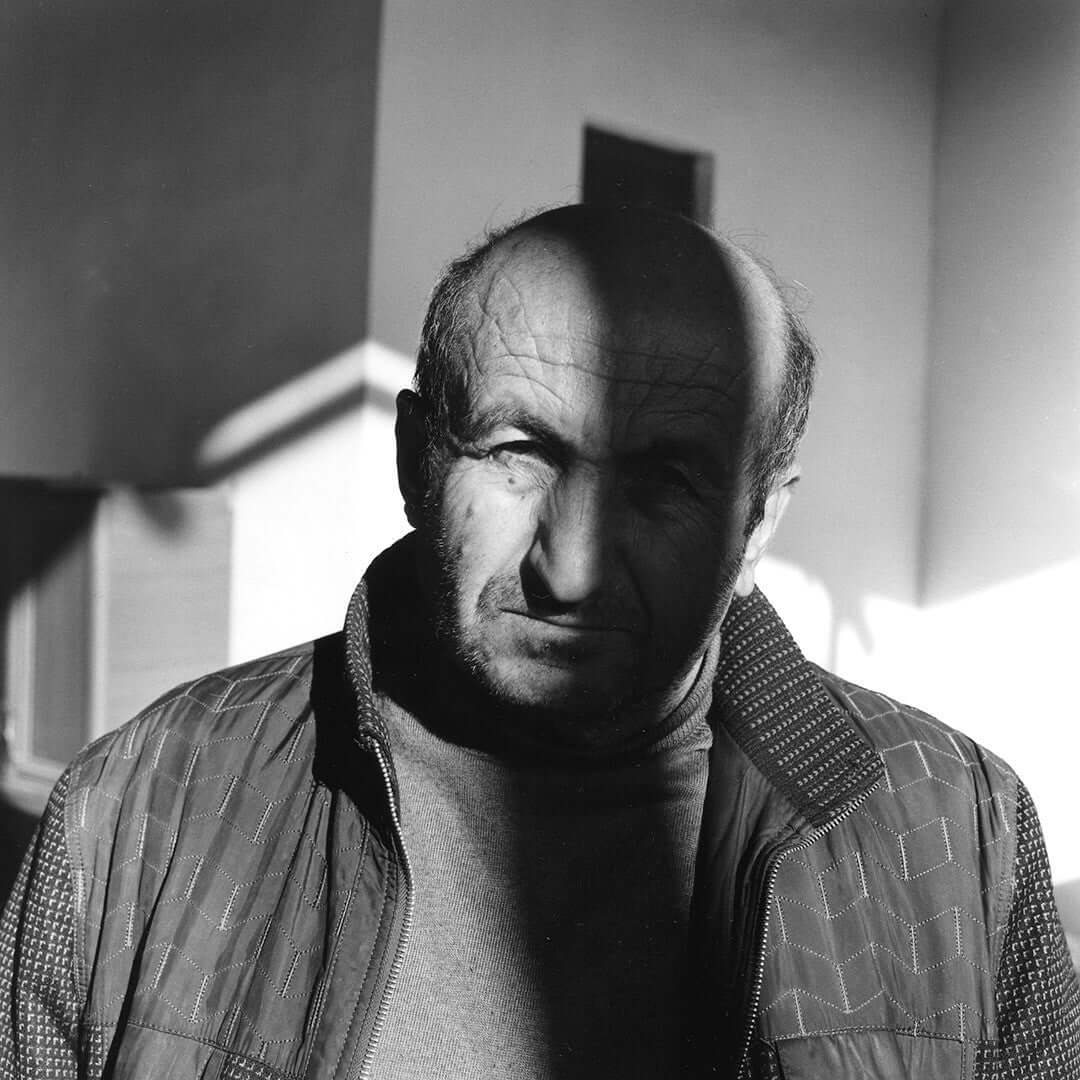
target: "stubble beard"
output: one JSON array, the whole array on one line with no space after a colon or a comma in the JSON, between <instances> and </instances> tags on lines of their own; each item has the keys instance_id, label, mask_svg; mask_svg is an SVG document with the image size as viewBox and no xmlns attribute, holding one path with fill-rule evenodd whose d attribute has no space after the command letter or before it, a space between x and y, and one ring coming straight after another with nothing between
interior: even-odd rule
<instances>
[{"instance_id":1,"label":"stubble beard","mask_svg":"<svg viewBox=\"0 0 1080 1080\"><path fill-rule=\"evenodd\" d=\"M696 666L716 631L731 599L740 564L736 558L722 570L722 586L713 617L690 653L692 658L681 668L673 662L673 676L662 686L648 686L641 677L647 669L641 658L629 666L632 673L625 681L625 691L604 701L586 702L587 692L579 696L573 708L528 700L514 686L495 677L479 629L486 618L494 618L501 607L522 609L526 604L518 575L514 571L488 580L482 587L473 612L477 623L468 627L462 607L460 552L448 537L437 495L425 505L425 575L433 609L433 628L437 646L476 691L493 704L497 712L523 731L532 731L542 740L566 741L557 734L569 730L591 741L602 742L603 733L616 729L618 716L647 709L649 702L662 699L671 682ZM678 701L668 703L674 708Z\"/></svg>"},{"instance_id":2,"label":"stubble beard","mask_svg":"<svg viewBox=\"0 0 1080 1080\"><path fill-rule=\"evenodd\" d=\"M616 700L593 703L582 701L583 693L572 708L532 699L514 679L502 679L495 672L491 647L484 641L484 625L490 626L502 609L525 610L527 605L518 571L511 570L485 581L471 610L464 609L461 576L461 550L447 534L439 493L441 485L433 484L425 501L422 532L423 547L421 576L431 604L434 638L442 656L451 662L454 670L465 676L467 685L493 706L495 712L523 735L533 732L538 742L559 741L558 730L593 728L600 732L610 726L612 719L634 696L634 686Z\"/></svg>"}]
</instances>

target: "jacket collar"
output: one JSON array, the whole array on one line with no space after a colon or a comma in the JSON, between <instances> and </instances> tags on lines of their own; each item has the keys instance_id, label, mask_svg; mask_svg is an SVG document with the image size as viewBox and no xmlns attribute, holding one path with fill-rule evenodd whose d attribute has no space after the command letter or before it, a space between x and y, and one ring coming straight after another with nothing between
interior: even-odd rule
<instances>
[{"instance_id":1,"label":"jacket collar","mask_svg":"<svg viewBox=\"0 0 1080 1080\"><path fill-rule=\"evenodd\" d=\"M813 829L822 827L848 809L883 777L884 771L880 758L824 685L818 669L806 660L772 606L758 588L748 597L735 599L723 624L720 655L714 689L714 715L766 779L780 791Z\"/></svg>"}]
</instances>

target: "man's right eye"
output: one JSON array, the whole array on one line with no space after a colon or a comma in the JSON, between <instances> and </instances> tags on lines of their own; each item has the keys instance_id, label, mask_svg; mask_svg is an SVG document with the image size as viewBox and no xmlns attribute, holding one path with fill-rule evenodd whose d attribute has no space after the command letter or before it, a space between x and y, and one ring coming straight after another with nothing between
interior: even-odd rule
<instances>
[{"instance_id":1,"label":"man's right eye","mask_svg":"<svg viewBox=\"0 0 1080 1080\"><path fill-rule=\"evenodd\" d=\"M553 474L555 464L550 453L540 442L533 440L513 440L496 444L486 451L485 457L492 465L506 475L510 482L520 480L532 483L546 483Z\"/></svg>"},{"instance_id":2,"label":"man's right eye","mask_svg":"<svg viewBox=\"0 0 1080 1080\"><path fill-rule=\"evenodd\" d=\"M497 458L524 457L531 457L543 460L547 457L539 443L527 440L516 440L498 444L488 452L489 456Z\"/></svg>"}]
</instances>

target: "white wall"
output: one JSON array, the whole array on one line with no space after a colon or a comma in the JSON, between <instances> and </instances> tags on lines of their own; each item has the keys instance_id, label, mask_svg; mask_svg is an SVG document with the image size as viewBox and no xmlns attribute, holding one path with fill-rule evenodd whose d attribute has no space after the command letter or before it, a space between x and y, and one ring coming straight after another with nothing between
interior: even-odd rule
<instances>
[{"instance_id":1,"label":"white wall","mask_svg":"<svg viewBox=\"0 0 1080 1080\"><path fill-rule=\"evenodd\" d=\"M219 460L232 460L269 433L292 429L312 416L317 420L306 432L291 439L284 450L259 457L232 475L229 484L233 513L230 655L235 662L341 629L350 592L374 556L406 531L394 466L393 398L411 380L412 364L408 358L368 342L323 363L301 379L252 403L215 429L201 447L201 461L211 470Z\"/></svg>"},{"instance_id":2,"label":"white wall","mask_svg":"<svg viewBox=\"0 0 1080 1080\"><path fill-rule=\"evenodd\" d=\"M926 597L934 602L1077 559L1080 554L1080 176L1080 8L1069 0L1032 0L1022 5L1002 0L967 0L951 5L947 28L938 164L935 243L933 379L930 385Z\"/></svg>"},{"instance_id":3,"label":"white wall","mask_svg":"<svg viewBox=\"0 0 1080 1080\"><path fill-rule=\"evenodd\" d=\"M1080 842L1076 837L1076 764L1080 749L1080 707L1070 680L1080 653L1080 317L1080 9L1068 0L957 0L946 18L936 206L932 375L929 386L925 575L926 619L937 649L931 674L938 686L932 695L956 722L1006 756L1021 771L1042 813L1056 878L1080 878Z\"/></svg>"}]
</instances>

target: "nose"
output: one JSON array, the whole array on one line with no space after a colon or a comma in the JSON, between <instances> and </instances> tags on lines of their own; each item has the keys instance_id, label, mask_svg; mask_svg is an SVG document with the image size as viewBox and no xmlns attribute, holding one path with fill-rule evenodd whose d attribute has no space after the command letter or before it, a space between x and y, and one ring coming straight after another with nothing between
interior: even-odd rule
<instances>
[{"instance_id":1,"label":"nose","mask_svg":"<svg viewBox=\"0 0 1080 1080\"><path fill-rule=\"evenodd\" d=\"M584 605L599 593L606 573L611 569L607 565L612 546L614 522L609 507L610 500L600 477L585 472L566 476L548 492L538 516L533 541L522 565L523 587L531 605L549 613L569 612Z\"/></svg>"}]
</instances>

